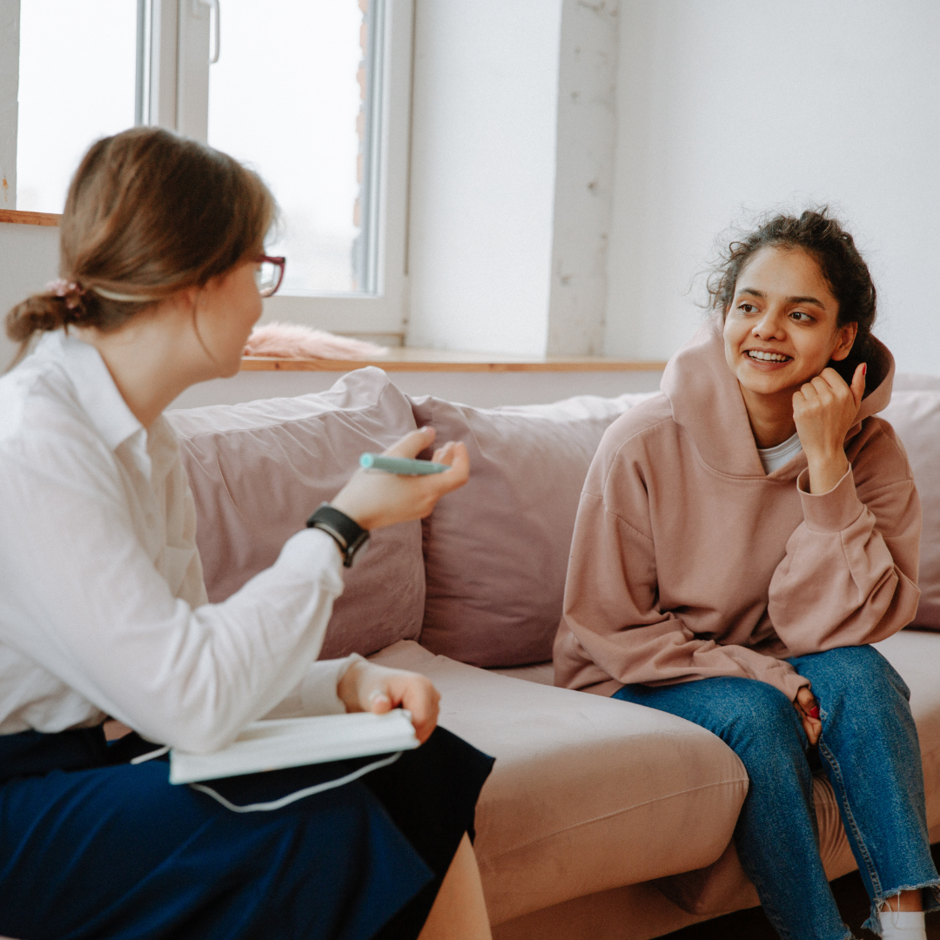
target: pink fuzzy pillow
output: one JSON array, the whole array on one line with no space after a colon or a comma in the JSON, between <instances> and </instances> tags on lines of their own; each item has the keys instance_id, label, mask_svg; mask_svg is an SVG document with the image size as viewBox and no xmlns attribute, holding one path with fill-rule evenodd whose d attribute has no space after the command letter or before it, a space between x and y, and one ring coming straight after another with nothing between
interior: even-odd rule
<instances>
[{"instance_id":1,"label":"pink fuzzy pillow","mask_svg":"<svg viewBox=\"0 0 940 940\"><path fill-rule=\"evenodd\" d=\"M388 354L388 349L371 343L314 329L298 324L281 323L274 321L254 328L245 346L244 356L253 356L287 358L349 360L377 358Z\"/></svg>"}]
</instances>

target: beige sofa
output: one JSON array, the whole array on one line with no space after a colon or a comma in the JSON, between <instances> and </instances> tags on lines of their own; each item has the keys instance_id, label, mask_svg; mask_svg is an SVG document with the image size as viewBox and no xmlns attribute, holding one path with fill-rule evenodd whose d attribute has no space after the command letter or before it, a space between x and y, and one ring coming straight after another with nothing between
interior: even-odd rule
<instances>
[{"instance_id":1,"label":"beige sofa","mask_svg":"<svg viewBox=\"0 0 940 940\"><path fill-rule=\"evenodd\" d=\"M471 450L472 480L464 489L445 498L429 520L380 531L347 577L347 590L335 608L322 656L358 651L386 664L418 670L432 678L443 694L441 723L498 759L478 806L476 846L496 940L523 938L651 938L691 923L758 903L729 841L748 787L741 761L718 738L688 722L642 707L553 687L549 650L561 604L568 547L581 483L601 435L609 422L643 396L573 399L553 405L484 410L431 399L408 399L376 368L350 372L328 393L172 413L196 497L199 541L211 600L222 599L276 558L279 547L319 502L335 493L363 451L381 448L416 426L432 423L443 439L462 438ZM889 414L908 448L922 490L931 482L937 492L925 492L924 598L917 619L930 629L907 629L879 646L909 683L923 750L931 840L940 840L940 631L940 509L940 488L930 476L940 452L940 393L929 380L902 379ZM855 868L828 783L819 777L815 786L823 856L831 878Z\"/></svg>"}]
</instances>

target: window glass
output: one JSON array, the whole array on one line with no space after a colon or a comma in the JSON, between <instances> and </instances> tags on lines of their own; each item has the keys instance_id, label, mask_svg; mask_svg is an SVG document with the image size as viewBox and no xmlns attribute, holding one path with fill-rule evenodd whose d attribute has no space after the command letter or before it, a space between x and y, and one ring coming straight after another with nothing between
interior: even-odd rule
<instances>
[{"instance_id":1,"label":"window glass","mask_svg":"<svg viewBox=\"0 0 940 940\"><path fill-rule=\"evenodd\" d=\"M278 241L268 241L268 253L287 255L288 261L282 293L305 294L355 291L361 289L355 259L359 231L359 203L365 91L364 61L366 37L359 0L221 0L220 59L210 67L208 142L257 169L274 193L282 212Z\"/></svg>"},{"instance_id":2,"label":"window glass","mask_svg":"<svg viewBox=\"0 0 940 940\"><path fill-rule=\"evenodd\" d=\"M16 209L59 213L63 210L68 184L84 151L94 140L135 125L135 95L137 23L137 0L21 0L17 144Z\"/></svg>"}]
</instances>

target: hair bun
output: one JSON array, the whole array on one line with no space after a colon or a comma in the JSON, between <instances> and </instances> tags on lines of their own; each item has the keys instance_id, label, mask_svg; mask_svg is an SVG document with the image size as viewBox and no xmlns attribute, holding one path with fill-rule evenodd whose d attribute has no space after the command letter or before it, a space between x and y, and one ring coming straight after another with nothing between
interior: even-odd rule
<instances>
[{"instance_id":1,"label":"hair bun","mask_svg":"<svg viewBox=\"0 0 940 940\"><path fill-rule=\"evenodd\" d=\"M46 332L59 329L69 322L75 322L76 318L69 315L73 312L68 306L65 298L52 293L44 293L31 296L10 310L6 318L6 331L9 338L15 342L26 343L35 332Z\"/></svg>"}]
</instances>

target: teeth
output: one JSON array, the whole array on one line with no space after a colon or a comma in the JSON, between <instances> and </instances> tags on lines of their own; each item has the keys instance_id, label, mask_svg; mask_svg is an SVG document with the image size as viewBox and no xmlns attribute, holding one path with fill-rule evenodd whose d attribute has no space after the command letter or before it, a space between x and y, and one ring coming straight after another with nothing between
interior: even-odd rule
<instances>
[{"instance_id":1,"label":"teeth","mask_svg":"<svg viewBox=\"0 0 940 940\"><path fill-rule=\"evenodd\" d=\"M762 361L777 362L783 362L789 360L791 357L780 354L777 354L755 350L751 350L746 353L751 358Z\"/></svg>"}]
</instances>

